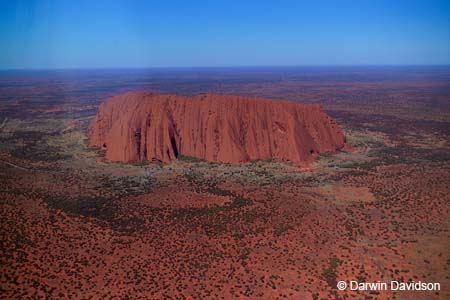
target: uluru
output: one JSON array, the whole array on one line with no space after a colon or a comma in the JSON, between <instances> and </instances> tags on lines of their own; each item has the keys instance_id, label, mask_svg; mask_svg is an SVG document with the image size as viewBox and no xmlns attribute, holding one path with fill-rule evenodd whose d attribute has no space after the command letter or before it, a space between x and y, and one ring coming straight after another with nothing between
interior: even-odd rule
<instances>
[{"instance_id":1,"label":"uluru","mask_svg":"<svg viewBox=\"0 0 450 300\"><path fill-rule=\"evenodd\" d=\"M205 94L194 96L166 95L135 92L111 97L100 105L98 111L89 128L89 145L106 148L106 160L123 162L146 161L156 161L169 162L176 159L181 155L194 157L212 162L237 164L257 160L277 159L290 162L296 165L308 164L321 153L338 151L344 148L346 140L337 123L327 115L319 104L301 104L289 101L227 95Z\"/></svg>"}]
</instances>

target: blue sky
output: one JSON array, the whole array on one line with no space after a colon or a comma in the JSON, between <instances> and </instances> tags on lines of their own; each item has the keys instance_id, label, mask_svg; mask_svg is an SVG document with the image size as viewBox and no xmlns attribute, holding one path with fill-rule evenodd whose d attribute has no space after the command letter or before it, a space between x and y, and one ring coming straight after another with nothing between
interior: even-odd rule
<instances>
[{"instance_id":1,"label":"blue sky","mask_svg":"<svg viewBox=\"0 0 450 300\"><path fill-rule=\"evenodd\" d=\"M299 1L212 1L121 1L117 0L103 1L45 1L18 1L0 0L0 69L23 68L105 68L242 66L307 65L450 64L450 1L394 1L373 0Z\"/></svg>"}]
</instances>

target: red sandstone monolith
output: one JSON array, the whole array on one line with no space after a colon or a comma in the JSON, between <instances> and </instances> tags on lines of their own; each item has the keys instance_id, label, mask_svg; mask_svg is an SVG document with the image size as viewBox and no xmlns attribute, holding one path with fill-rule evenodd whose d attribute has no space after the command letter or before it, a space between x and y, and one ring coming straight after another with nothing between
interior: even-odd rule
<instances>
[{"instance_id":1,"label":"red sandstone monolith","mask_svg":"<svg viewBox=\"0 0 450 300\"><path fill-rule=\"evenodd\" d=\"M325 114L319 104L300 104L288 101L281 101L225 95L206 94L191 97L174 95L159 95L144 93L129 93L113 97L101 104L89 130L90 146L106 147L106 160L128 162L136 161L155 160L166 162L176 159L179 155L190 156L213 162L230 163L240 163L256 160L276 159L288 161L298 165L310 163L319 153L339 151L345 146L345 138L335 121Z\"/></svg>"}]
</instances>

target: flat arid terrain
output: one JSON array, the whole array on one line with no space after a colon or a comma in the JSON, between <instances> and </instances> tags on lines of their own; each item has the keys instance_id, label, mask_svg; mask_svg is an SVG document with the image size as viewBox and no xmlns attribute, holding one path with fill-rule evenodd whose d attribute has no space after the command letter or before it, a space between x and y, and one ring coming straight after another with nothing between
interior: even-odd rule
<instances>
[{"instance_id":1,"label":"flat arid terrain","mask_svg":"<svg viewBox=\"0 0 450 300\"><path fill-rule=\"evenodd\" d=\"M396 299L450 299L450 67L406 67L352 67L244 68L54 71L0 71L0 299ZM168 162L156 161L113 162L107 159L105 148L89 144L89 128L101 103L112 96L129 92L192 96L212 93L320 104L325 112L338 124L348 146L332 153L320 153L309 163L300 166L276 159L253 160L234 164L207 161L191 155L179 155ZM393 281L439 283L440 290L426 291L338 289L339 281L364 283Z\"/></svg>"}]
</instances>

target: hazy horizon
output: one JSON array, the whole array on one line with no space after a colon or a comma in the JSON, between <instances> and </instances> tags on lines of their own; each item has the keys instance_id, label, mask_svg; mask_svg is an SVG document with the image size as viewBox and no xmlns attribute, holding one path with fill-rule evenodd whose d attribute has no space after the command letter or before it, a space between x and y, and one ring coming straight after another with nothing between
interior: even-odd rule
<instances>
[{"instance_id":1,"label":"hazy horizon","mask_svg":"<svg viewBox=\"0 0 450 300\"><path fill-rule=\"evenodd\" d=\"M348 68L369 68L377 69L390 68L450 68L450 63L442 64L343 64L337 65L333 64L315 65L240 65L220 66L222 65L214 66L167 66L149 67L145 66L141 67L66 67L44 68L0 68L0 72L11 71L91 71L103 71L138 70L192 70L225 69L293 69L308 68L312 69L315 68L319 69Z\"/></svg>"}]
</instances>

